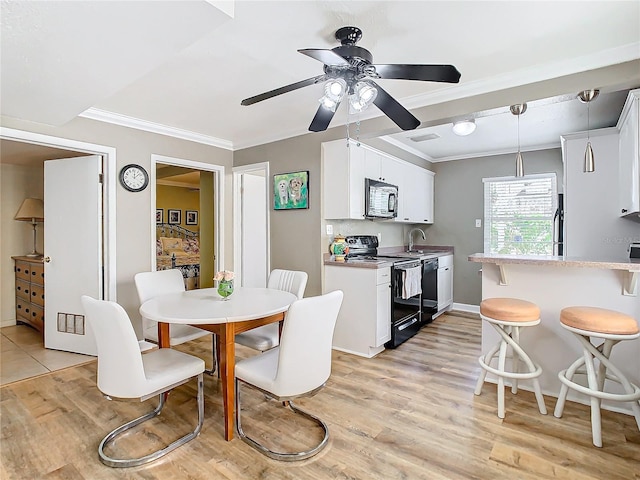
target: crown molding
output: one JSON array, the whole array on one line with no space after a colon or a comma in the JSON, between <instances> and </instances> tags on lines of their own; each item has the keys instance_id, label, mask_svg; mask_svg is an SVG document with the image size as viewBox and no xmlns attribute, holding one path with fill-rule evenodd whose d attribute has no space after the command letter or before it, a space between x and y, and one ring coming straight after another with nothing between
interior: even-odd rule
<instances>
[{"instance_id":1,"label":"crown molding","mask_svg":"<svg viewBox=\"0 0 640 480\"><path fill-rule=\"evenodd\" d=\"M388 135L379 137L379 139L384 141L401 149L420 158L429 162L434 162L433 158L427 154L419 150L409 146Z\"/></svg>"},{"instance_id":2,"label":"crown molding","mask_svg":"<svg viewBox=\"0 0 640 480\"><path fill-rule=\"evenodd\" d=\"M464 154L452 156L441 157L431 160L432 163L437 163L451 161L485 157L510 154L514 154L517 152L517 148L510 147L504 149L475 152L471 154ZM523 153L543 150L561 148L560 140L557 142L533 145L526 147L521 147L520 151Z\"/></svg>"},{"instance_id":3,"label":"crown molding","mask_svg":"<svg viewBox=\"0 0 640 480\"><path fill-rule=\"evenodd\" d=\"M79 116L93 120L99 121L153 133L172 137L229 150L233 150L233 145L230 141L193 132L124 115L113 112L97 109L92 107L81 113Z\"/></svg>"}]
</instances>

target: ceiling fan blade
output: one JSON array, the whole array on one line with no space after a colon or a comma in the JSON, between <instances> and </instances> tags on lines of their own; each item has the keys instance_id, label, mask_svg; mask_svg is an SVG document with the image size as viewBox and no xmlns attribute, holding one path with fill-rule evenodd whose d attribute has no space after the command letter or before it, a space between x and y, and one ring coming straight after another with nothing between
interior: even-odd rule
<instances>
[{"instance_id":1,"label":"ceiling fan blade","mask_svg":"<svg viewBox=\"0 0 640 480\"><path fill-rule=\"evenodd\" d=\"M334 66L349 66L350 64L347 60L331 50L323 49L299 49L298 52L308 56L317 60L327 65Z\"/></svg>"},{"instance_id":2,"label":"ceiling fan blade","mask_svg":"<svg viewBox=\"0 0 640 480\"><path fill-rule=\"evenodd\" d=\"M420 121L377 84L371 81L371 82L378 90L377 95L373 103L382 111L395 123L403 130L411 130L416 128L420 125Z\"/></svg>"},{"instance_id":3,"label":"ceiling fan blade","mask_svg":"<svg viewBox=\"0 0 640 480\"><path fill-rule=\"evenodd\" d=\"M461 75L454 65L418 65L396 64L384 64L378 65L374 65L374 67L380 78L387 79L401 79L440 82L458 83Z\"/></svg>"},{"instance_id":4,"label":"ceiling fan blade","mask_svg":"<svg viewBox=\"0 0 640 480\"><path fill-rule=\"evenodd\" d=\"M318 83L325 79L325 74L321 75L304 80L285 86L261 94L242 100L241 105L246 106L254 104L259 102L300 88Z\"/></svg>"},{"instance_id":5,"label":"ceiling fan blade","mask_svg":"<svg viewBox=\"0 0 640 480\"><path fill-rule=\"evenodd\" d=\"M318 132L326 130L335 113L335 112L321 104L318 109L309 127L309 131ZM339 105L340 104L336 105L336 111Z\"/></svg>"}]
</instances>

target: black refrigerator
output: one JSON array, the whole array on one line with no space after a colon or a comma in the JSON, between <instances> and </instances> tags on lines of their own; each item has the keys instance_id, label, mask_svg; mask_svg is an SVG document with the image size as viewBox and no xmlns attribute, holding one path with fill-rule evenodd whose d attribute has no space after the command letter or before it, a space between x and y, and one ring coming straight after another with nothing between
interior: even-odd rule
<instances>
[{"instance_id":1,"label":"black refrigerator","mask_svg":"<svg viewBox=\"0 0 640 480\"><path fill-rule=\"evenodd\" d=\"M564 254L564 193L559 193L557 201L557 208L554 215L552 254L554 255L561 256Z\"/></svg>"}]
</instances>

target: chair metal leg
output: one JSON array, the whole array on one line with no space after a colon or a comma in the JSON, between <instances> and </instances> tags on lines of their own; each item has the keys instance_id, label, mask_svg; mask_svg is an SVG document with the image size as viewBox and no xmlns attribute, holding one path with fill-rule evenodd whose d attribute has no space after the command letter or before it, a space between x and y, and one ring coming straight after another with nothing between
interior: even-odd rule
<instances>
[{"instance_id":1,"label":"chair metal leg","mask_svg":"<svg viewBox=\"0 0 640 480\"><path fill-rule=\"evenodd\" d=\"M207 375L213 376L215 373L217 369L217 359L216 350L217 338L216 334L212 334L212 366L211 370L207 370L205 369L204 373L209 374Z\"/></svg>"},{"instance_id":2,"label":"chair metal leg","mask_svg":"<svg viewBox=\"0 0 640 480\"><path fill-rule=\"evenodd\" d=\"M236 396L236 425L239 437L246 443L264 455L275 460L286 461L295 461L307 459L315 455L325 448L328 442L329 436L328 427L321 419L297 407L289 400L285 402L293 412L301 415L311 420L321 427L324 432L323 438L319 444L308 450L299 452L285 453L275 452L246 435L243 430L241 422L240 387L240 380L236 378L235 384ZM249 384L242 382L251 387L256 388Z\"/></svg>"},{"instance_id":3,"label":"chair metal leg","mask_svg":"<svg viewBox=\"0 0 640 480\"><path fill-rule=\"evenodd\" d=\"M104 437L99 446L98 450L100 461L107 466L121 468L139 466L153 461L169 453L178 447L185 444L199 435L204 421L204 388L203 375L202 373L197 376L198 390L197 396L198 408L198 423L195 430L176 440L167 446L154 452L139 458L129 459L118 459L107 456L104 452L106 445L121 434L146 421L159 415L165 403L166 392L160 393L158 406L151 412L129 422L117 428Z\"/></svg>"}]
</instances>

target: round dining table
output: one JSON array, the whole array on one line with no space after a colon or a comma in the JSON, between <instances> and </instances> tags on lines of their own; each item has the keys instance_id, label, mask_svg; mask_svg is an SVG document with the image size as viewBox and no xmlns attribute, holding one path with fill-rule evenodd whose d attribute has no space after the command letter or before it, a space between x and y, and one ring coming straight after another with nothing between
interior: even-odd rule
<instances>
[{"instance_id":1,"label":"round dining table","mask_svg":"<svg viewBox=\"0 0 640 480\"><path fill-rule=\"evenodd\" d=\"M158 343L160 348L170 348L169 324L186 324L206 330L218 335L217 346L220 352L214 352L219 358L218 366L222 385L225 430L224 434L227 441L232 440L234 435L235 373L235 335L266 324L283 321L285 313L297 297L291 293L275 289L264 288L236 287L232 295L223 300L215 288L208 288L163 295L150 299L142 304L139 311L143 317L158 322Z\"/></svg>"}]
</instances>

